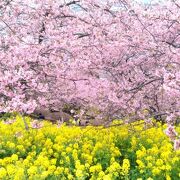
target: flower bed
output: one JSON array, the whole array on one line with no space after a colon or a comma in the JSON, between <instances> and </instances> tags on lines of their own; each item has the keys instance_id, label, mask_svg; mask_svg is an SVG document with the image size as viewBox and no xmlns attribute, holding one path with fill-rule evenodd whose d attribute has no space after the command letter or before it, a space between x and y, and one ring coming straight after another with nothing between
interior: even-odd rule
<instances>
[{"instance_id":1,"label":"flower bed","mask_svg":"<svg viewBox=\"0 0 180 180\"><path fill-rule=\"evenodd\" d=\"M180 178L180 150L174 151L173 146L169 138L165 135L164 130L166 126L157 123L155 127L144 130L144 122L142 121L129 125L118 125L107 128L90 126L83 128L75 126L58 125L45 121L41 122L39 126L37 122L31 122L32 120L26 117L26 120L29 126L29 131L25 130L24 124L21 116L17 116L15 120L0 121L0 179L6 180L7 179L20 180L31 179L35 180L48 179L56 180L54 179L89 179L96 180L133 179L131 180L140 179L171 179L175 180ZM180 127L177 127L177 132L180 132ZM114 124L119 123L119 122L114 122Z\"/></svg>"}]
</instances>

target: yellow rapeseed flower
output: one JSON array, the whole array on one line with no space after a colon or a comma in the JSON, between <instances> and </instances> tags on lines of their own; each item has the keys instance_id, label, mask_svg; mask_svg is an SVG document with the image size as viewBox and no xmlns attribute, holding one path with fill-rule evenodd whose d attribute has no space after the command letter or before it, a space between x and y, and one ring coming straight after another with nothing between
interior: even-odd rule
<instances>
[{"instance_id":1,"label":"yellow rapeseed flower","mask_svg":"<svg viewBox=\"0 0 180 180\"><path fill-rule=\"evenodd\" d=\"M140 159L136 160L136 164L137 163L139 168L142 169L146 168L145 167L144 163L140 160L138 160Z\"/></svg>"},{"instance_id":2,"label":"yellow rapeseed flower","mask_svg":"<svg viewBox=\"0 0 180 180\"><path fill-rule=\"evenodd\" d=\"M164 163L162 159L157 159L156 162L157 167L158 166L162 166Z\"/></svg>"},{"instance_id":3,"label":"yellow rapeseed flower","mask_svg":"<svg viewBox=\"0 0 180 180\"><path fill-rule=\"evenodd\" d=\"M122 168L122 172L125 176L126 175L129 173L130 166L130 163L128 159L124 159L123 161Z\"/></svg>"},{"instance_id":4,"label":"yellow rapeseed flower","mask_svg":"<svg viewBox=\"0 0 180 180\"><path fill-rule=\"evenodd\" d=\"M104 180L112 180L112 175L110 174L108 174L104 176L103 179Z\"/></svg>"},{"instance_id":5,"label":"yellow rapeseed flower","mask_svg":"<svg viewBox=\"0 0 180 180\"><path fill-rule=\"evenodd\" d=\"M37 167L35 166L31 166L27 171L28 175L31 175L29 176L34 175L37 173Z\"/></svg>"},{"instance_id":6,"label":"yellow rapeseed flower","mask_svg":"<svg viewBox=\"0 0 180 180\"><path fill-rule=\"evenodd\" d=\"M11 157L12 161L17 161L18 159L18 155L17 154L13 154Z\"/></svg>"},{"instance_id":7,"label":"yellow rapeseed flower","mask_svg":"<svg viewBox=\"0 0 180 180\"><path fill-rule=\"evenodd\" d=\"M40 177L43 179L46 179L48 177L49 173L48 171L43 171Z\"/></svg>"},{"instance_id":8,"label":"yellow rapeseed flower","mask_svg":"<svg viewBox=\"0 0 180 180\"><path fill-rule=\"evenodd\" d=\"M155 167L156 168L153 168L152 172L154 176L158 175L162 172L161 171L160 169Z\"/></svg>"},{"instance_id":9,"label":"yellow rapeseed flower","mask_svg":"<svg viewBox=\"0 0 180 180\"><path fill-rule=\"evenodd\" d=\"M2 179L6 177L7 173L6 169L2 167L0 167L0 179Z\"/></svg>"},{"instance_id":10,"label":"yellow rapeseed flower","mask_svg":"<svg viewBox=\"0 0 180 180\"><path fill-rule=\"evenodd\" d=\"M52 165L48 167L48 170L49 174L54 174L52 173L56 170L56 166L54 165Z\"/></svg>"},{"instance_id":11,"label":"yellow rapeseed flower","mask_svg":"<svg viewBox=\"0 0 180 180\"><path fill-rule=\"evenodd\" d=\"M64 167L57 167L55 172L53 173L56 175L61 175L64 171Z\"/></svg>"},{"instance_id":12,"label":"yellow rapeseed flower","mask_svg":"<svg viewBox=\"0 0 180 180\"><path fill-rule=\"evenodd\" d=\"M102 171L102 167L101 164L98 164L90 167L90 172L93 173Z\"/></svg>"}]
</instances>

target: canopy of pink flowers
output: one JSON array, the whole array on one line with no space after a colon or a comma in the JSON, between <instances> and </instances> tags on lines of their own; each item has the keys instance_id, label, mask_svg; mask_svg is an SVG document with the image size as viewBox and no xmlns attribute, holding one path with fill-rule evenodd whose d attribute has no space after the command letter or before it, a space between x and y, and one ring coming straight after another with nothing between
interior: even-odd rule
<instances>
[{"instance_id":1,"label":"canopy of pink flowers","mask_svg":"<svg viewBox=\"0 0 180 180\"><path fill-rule=\"evenodd\" d=\"M150 5L138 4L133 1L119 0L96 1L90 0L59 1L59 0L16 0L12 1L0 1L0 109L3 111L17 111L29 113L33 112L35 108L39 106L61 108L64 104L73 103L80 106L85 109L92 107L97 108L103 115L112 116L116 114L121 114L142 113L142 110L147 109L156 113L179 113L180 101L180 6L177 0L172 1L168 0L162 3L155 2ZM76 5L77 10L73 10Z\"/></svg>"}]
</instances>

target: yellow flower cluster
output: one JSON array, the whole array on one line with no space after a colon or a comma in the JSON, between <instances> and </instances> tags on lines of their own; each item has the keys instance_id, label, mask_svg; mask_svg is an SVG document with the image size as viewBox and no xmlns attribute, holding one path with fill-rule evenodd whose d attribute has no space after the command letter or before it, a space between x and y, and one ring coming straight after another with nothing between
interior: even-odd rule
<instances>
[{"instance_id":1,"label":"yellow flower cluster","mask_svg":"<svg viewBox=\"0 0 180 180\"><path fill-rule=\"evenodd\" d=\"M136 163L140 173L141 173L141 176L146 176L146 178L148 178L147 173L149 176L149 174L156 179L168 179L166 180L175 179L180 179L179 173L180 171L180 151L174 151L173 149L173 145L170 141L168 137L164 135L163 128L164 130L166 126L161 126L159 123L159 127L154 127L140 133L139 136L140 138L136 138L138 137L138 135L133 136L132 140L131 138L131 143L133 148L136 152ZM179 126L177 129L178 129L179 132ZM139 144L138 146L137 148L137 144Z\"/></svg>"},{"instance_id":2,"label":"yellow flower cluster","mask_svg":"<svg viewBox=\"0 0 180 180\"><path fill-rule=\"evenodd\" d=\"M143 130L144 125L143 122L139 124L133 123L134 129L131 125L113 126L109 128L97 127L90 126L83 128L72 126L61 125L60 127L47 121L41 122L42 127L37 129L31 127L31 119L27 117L24 117L29 127L29 131L25 130L24 124L21 116L17 116L15 122L11 124L4 123L3 121L0 121L0 179L5 180L13 179L18 180L32 179L33 180L54 179L71 180L75 179L80 180L87 179L94 180L98 180L141 179L179 179L180 167L180 151L174 151L171 143L163 132L164 126L159 124L158 127L145 130ZM116 124L121 121L118 121L113 123ZM180 131L179 126L176 131Z\"/></svg>"}]
</instances>

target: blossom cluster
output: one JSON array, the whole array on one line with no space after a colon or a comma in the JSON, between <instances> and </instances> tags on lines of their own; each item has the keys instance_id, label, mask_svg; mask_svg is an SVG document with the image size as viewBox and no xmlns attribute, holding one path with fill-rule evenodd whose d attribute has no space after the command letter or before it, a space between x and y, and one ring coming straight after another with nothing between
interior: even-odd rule
<instances>
[{"instance_id":1,"label":"blossom cluster","mask_svg":"<svg viewBox=\"0 0 180 180\"><path fill-rule=\"evenodd\" d=\"M11 123L4 122L2 119L0 122L0 179L6 180L7 179L19 180L32 179L37 179L41 180L46 179L75 179L79 180L88 179L94 180L139 179L167 179L167 180L180 178L180 150L174 151L173 145L168 137L163 132L166 126L157 123L157 127L152 127L148 129L144 129L145 126L144 121L136 122L132 124L126 124L120 125L121 121L120 120L113 122L112 126L108 128L88 126L84 128L76 126L68 126L64 124L60 126L47 121L42 121L39 126L37 120L35 126L31 119L27 117L24 117L29 127L29 131L25 129L22 117L18 115ZM180 127L177 127L176 131L180 133Z\"/></svg>"},{"instance_id":2,"label":"blossom cluster","mask_svg":"<svg viewBox=\"0 0 180 180\"><path fill-rule=\"evenodd\" d=\"M148 109L151 115L163 114L166 112L179 111L180 103L180 67L179 52L180 44L179 31L180 3L176 0L151 0L149 4L145 5L136 1L124 0L80 0L25 0L4 1L0 0L0 54L0 107L1 111L8 112L18 111L18 112L30 114L37 108L50 108L54 110L59 110L63 109L65 105L72 105L85 110L92 108L97 108L96 117L105 119L105 117L120 117L136 113ZM77 6L78 10L73 9Z\"/></svg>"}]
</instances>

